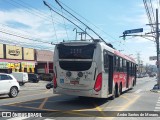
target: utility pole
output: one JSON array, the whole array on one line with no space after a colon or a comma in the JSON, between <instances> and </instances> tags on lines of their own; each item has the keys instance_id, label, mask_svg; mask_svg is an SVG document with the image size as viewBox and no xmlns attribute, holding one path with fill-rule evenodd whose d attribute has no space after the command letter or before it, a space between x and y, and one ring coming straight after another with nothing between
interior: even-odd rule
<instances>
[{"instance_id":1,"label":"utility pole","mask_svg":"<svg viewBox=\"0 0 160 120\"><path fill-rule=\"evenodd\" d=\"M138 73L140 73L140 53L138 51L137 56L138 68Z\"/></svg>"},{"instance_id":2,"label":"utility pole","mask_svg":"<svg viewBox=\"0 0 160 120\"><path fill-rule=\"evenodd\" d=\"M160 71L159 58L159 52L160 54L159 49L159 27L158 14L158 9L156 9L156 36L157 50L157 77L158 75L157 80L158 89L160 89Z\"/></svg>"}]
</instances>

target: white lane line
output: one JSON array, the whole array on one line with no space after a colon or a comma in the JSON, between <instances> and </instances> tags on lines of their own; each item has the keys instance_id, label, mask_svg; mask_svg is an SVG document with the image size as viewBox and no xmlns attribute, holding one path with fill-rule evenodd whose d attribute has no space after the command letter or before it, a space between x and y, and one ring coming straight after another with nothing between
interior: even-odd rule
<instances>
[{"instance_id":1,"label":"white lane line","mask_svg":"<svg viewBox=\"0 0 160 120\"><path fill-rule=\"evenodd\" d=\"M141 89L137 89L139 90L135 91L135 93L139 93L143 90Z\"/></svg>"},{"instance_id":2,"label":"white lane line","mask_svg":"<svg viewBox=\"0 0 160 120\"><path fill-rule=\"evenodd\" d=\"M155 107L155 109L159 109L160 111L160 107Z\"/></svg>"},{"instance_id":3,"label":"white lane line","mask_svg":"<svg viewBox=\"0 0 160 120\"><path fill-rule=\"evenodd\" d=\"M156 109L153 111L158 112L160 111L160 110L156 110Z\"/></svg>"},{"instance_id":4,"label":"white lane line","mask_svg":"<svg viewBox=\"0 0 160 120\"><path fill-rule=\"evenodd\" d=\"M15 118L6 119L9 120L23 120L28 118L30 117L13 117Z\"/></svg>"},{"instance_id":5,"label":"white lane line","mask_svg":"<svg viewBox=\"0 0 160 120\"><path fill-rule=\"evenodd\" d=\"M156 106L160 106L160 104L156 104Z\"/></svg>"}]
</instances>

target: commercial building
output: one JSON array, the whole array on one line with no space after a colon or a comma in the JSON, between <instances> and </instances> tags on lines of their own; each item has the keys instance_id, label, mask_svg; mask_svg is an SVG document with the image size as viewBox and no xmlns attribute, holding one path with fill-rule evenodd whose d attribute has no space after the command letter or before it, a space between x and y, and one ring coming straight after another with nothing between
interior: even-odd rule
<instances>
[{"instance_id":1,"label":"commercial building","mask_svg":"<svg viewBox=\"0 0 160 120\"><path fill-rule=\"evenodd\" d=\"M0 72L10 73L13 72L30 72L34 73L35 71L35 66L36 62L35 57L35 50L30 48L25 48L18 46L8 45L4 44L0 44Z\"/></svg>"},{"instance_id":2,"label":"commercial building","mask_svg":"<svg viewBox=\"0 0 160 120\"><path fill-rule=\"evenodd\" d=\"M30 48L26 48L18 46L2 44L0 44L0 74L1 72L3 73L20 72L36 73L40 74L41 73L53 73L53 53L52 51L44 50L37 50Z\"/></svg>"},{"instance_id":3,"label":"commercial building","mask_svg":"<svg viewBox=\"0 0 160 120\"><path fill-rule=\"evenodd\" d=\"M53 73L53 52L52 51L44 50L38 50L34 51L36 52L36 59L37 63L36 66L36 73L40 74L41 73Z\"/></svg>"}]
</instances>

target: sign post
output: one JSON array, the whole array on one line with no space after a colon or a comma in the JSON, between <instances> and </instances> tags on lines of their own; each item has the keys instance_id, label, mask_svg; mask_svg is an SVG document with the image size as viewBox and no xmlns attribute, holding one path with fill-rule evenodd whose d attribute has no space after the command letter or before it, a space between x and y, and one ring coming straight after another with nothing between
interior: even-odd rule
<instances>
[{"instance_id":1,"label":"sign post","mask_svg":"<svg viewBox=\"0 0 160 120\"><path fill-rule=\"evenodd\" d=\"M122 33L124 34L129 34L136 33L143 32L143 28L140 28L138 29L126 30Z\"/></svg>"},{"instance_id":2,"label":"sign post","mask_svg":"<svg viewBox=\"0 0 160 120\"><path fill-rule=\"evenodd\" d=\"M124 41L126 36L132 36L127 34L130 34L143 32L143 28L139 28L137 29L126 30L123 32L123 36L119 36L122 37L123 37ZM137 34L137 36L138 36L138 35Z\"/></svg>"}]
</instances>

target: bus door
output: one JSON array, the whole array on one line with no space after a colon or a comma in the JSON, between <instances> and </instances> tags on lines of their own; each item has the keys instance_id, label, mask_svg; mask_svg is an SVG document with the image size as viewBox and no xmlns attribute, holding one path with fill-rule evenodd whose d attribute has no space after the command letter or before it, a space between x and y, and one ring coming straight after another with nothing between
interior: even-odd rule
<instances>
[{"instance_id":1,"label":"bus door","mask_svg":"<svg viewBox=\"0 0 160 120\"><path fill-rule=\"evenodd\" d=\"M109 62L108 65L109 63L109 70L108 83L108 89L109 87L108 91L109 89L109 94L112 94L113 84L113 67L114 69L113 65L114 61L113 63L113 56L112 55L108 55L109 60L108 58Z\"/></svg>"},{"instance_id":2,"label":"bus door","mask_svg":"<svg viewBox=\"0 0 160 120\"><path fill-rule=\"evenodd\" d=\"M129 62L127 62L127 75L126 84L126 88L130 87L129 86L129 73L130 75L129 70Z\"/></svg>"}]
</instances>

